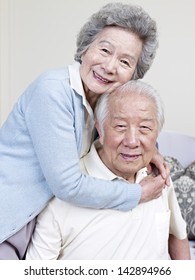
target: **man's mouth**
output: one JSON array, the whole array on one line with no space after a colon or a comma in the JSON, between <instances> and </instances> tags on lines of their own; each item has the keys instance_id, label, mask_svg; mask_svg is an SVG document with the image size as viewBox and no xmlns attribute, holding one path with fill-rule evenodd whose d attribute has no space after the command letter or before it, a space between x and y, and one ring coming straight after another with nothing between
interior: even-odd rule
<instances>
[{"instance_id":1,"label":"man's mouth","mask_svg":"<svg viewBox=\"0 0 195 280\"><path fill-rule=\"evenodd\" d=\"M126 160L132 161L138 159L140 155L141 154L129 155L131 154L121 153L122 158Z\"/></svg>"}]
</instances>

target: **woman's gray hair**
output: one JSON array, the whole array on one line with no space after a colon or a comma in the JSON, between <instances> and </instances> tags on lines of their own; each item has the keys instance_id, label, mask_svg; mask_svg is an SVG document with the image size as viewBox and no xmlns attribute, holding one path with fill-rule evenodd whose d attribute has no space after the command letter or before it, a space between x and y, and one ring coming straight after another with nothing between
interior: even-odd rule
<instances>
[{"instance_id":1,"label":"woman's gray hair","mask_svg":"<svg viewBox=\"0 0 195 280\"><path fill-rule=\"evenodd\" d=\"M143 43L143 47L141 55L138 61L137 66L133 75L132 79L136 80L137 79L142 78L151 65L155 56L157 47L158 47L157 32L156 22L144 11L141 7L133 5L120 3L109 3L101 8L98 12L94 13L84 25L81 29L77 37L77 48L75 56L75 60L81 63L81 58L82 54L86 52L90 45L96 38L99 33L103 29L108 26L115 26L123 28L126 30L135 34L141 39Z\"/></svg>"},{"instance_id":2,"label":"woman's gray hair","mask_svg":"<svg viewBox=\"0 0 195 280\"><path fill-rule=\"evenodd\" d=\"M103 133L103 131L104 123L109 113L109 98L113 93L115 96L119 95L119 97L124 94L144 96L151 100L152 100L155 105L156 109L157 123L158 127L158 131L159 133L162 129L164 124L165 119L164 118L164 105L159 94L157 92L153 87L142 81L138 80L134 81L132 80L119 87L112 93L105 93L101 95L97 102L95 109L95 117L97 122L98 122L101 132Z\"/></svg>"}]
</instances>

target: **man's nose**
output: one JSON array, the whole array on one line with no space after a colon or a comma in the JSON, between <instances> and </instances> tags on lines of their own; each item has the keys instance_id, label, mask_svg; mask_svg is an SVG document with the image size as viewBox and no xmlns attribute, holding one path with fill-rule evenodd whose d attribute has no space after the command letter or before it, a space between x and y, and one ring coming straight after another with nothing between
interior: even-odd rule
<instances>
[{"instance_id":1,"label":"man's nose","mask_svg":"<svg viewBox=\"0 0 195 280\"><path fill-rule=\"evenodd\" d=\"M127 130L124 136L123 143L126 146L128 146L132 148L137 146L139 144L139 140L138 133L134 130Z\"/></svg>"}]
</instances>

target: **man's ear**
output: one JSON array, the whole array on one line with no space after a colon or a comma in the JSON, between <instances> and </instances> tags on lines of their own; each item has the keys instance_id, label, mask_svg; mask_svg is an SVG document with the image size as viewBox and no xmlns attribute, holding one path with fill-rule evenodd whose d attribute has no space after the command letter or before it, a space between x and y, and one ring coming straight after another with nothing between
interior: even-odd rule
<instances>
[{"instance_id":1,"label":"man's ear","mask_svg":"<svg viewBox=\"0 0 195 280\"><path fill-rule=\"evenodd\" d=\"M96 121L95 124L95 126L98 132L99 136L99 141L102 145L103 143L103 134L102 129L101 129L98 121Z\"/></svg>"}]
</instances>

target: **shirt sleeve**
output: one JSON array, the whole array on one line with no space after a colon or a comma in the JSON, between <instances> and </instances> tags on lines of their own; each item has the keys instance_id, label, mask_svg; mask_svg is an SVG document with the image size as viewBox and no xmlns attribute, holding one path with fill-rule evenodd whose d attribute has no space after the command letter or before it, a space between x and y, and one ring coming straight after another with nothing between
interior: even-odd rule
<instances>
[{"instance_id":1,"label":"shirt sleeve","mask_svg":"<svg viewBox=\"0 0 195 280\"><path fill-rule=\"evenodd\" d=\"M28 249L26 255L26 260L57 260L59 256L61 248L61 234L58 223L57 222L51 206L52 202L38 215L35 230L33 234L32 239L28 247Z\"/></svg>"},{"instance_id":2,"label":"shirt sleeve","mask_svg":"<svg viewBox=\"0 0 195 280\"><path fill-rule=\"evenodd\" d=\"M138 184L130 184L119 179L112 181L102 180L85 175L80 172L79 162L78 141L76 137L75 110L70 88L66 88L64 84L57 80L44 80L39 83L34 90L29 103L25 112L25 119L37 158L44 177L53 194L60 199L75 204L79 206L88 207L99 209L104 208L111 208L126 211L137 206L141 196L141 186Z\"/></svg>"},{"instance_id":3,"label":"shirt sleeve","mask_svg":"<svg viewBox=\"0 0 195 280\"><path fill-rule=\"evenodd\" d=\"M168 188L168 199L169 207L171 212L170 221L170 234L172 234L179 239L183 239L187 237L186 224L186 223L182 216L179 205L177 199L173 184L172 180L171 183L171 184Z\"/></svg>"}]
</instances>

